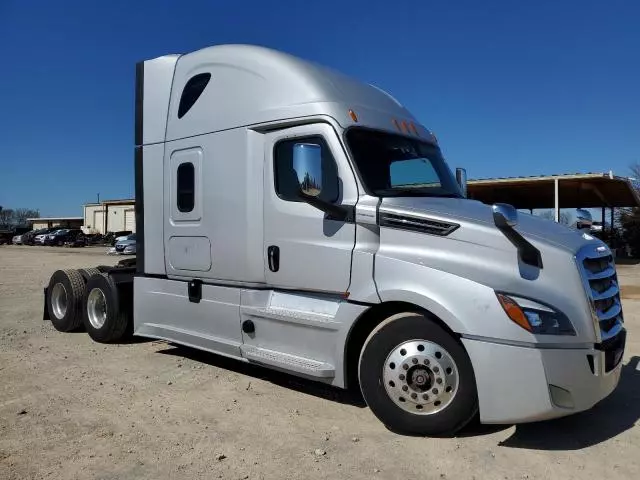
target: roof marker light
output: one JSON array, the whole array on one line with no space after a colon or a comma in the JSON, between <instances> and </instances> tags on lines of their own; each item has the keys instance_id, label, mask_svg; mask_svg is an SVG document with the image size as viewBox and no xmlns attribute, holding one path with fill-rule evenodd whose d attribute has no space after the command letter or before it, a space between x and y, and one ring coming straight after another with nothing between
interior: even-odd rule
<instances>
[{"instance_id":1,"label":"roof marker light","mask_svg":"<svg viewBox=\"0 0 640 480\"><path fill-rule=\"evenodd\" d=\"M407 122L403 120L401 123L401 128L403 133L408 133L408 129Z\"/></svg>"},{"instance_id":2,"label":"roof marker light","mask_svg":"<svg viewBox=\"0 0 640 480\"><path fill-rule=\"evenodd\" d=\"M349 109L348 113L349 113L350 118L355 122L357 123L358 122L358 118L356 114L353 110Z\"/></svg>"},{"instance_id":3,"label":"roof marker light","mask_svg":"<svg viewBox=\"0 0 640 480\"><path fill-rule=\"evenodd\" d=\"M396 119L392 119L392 122L397 130L400 130L400 127L398 121Z\"/></svg>"}]
</instances>

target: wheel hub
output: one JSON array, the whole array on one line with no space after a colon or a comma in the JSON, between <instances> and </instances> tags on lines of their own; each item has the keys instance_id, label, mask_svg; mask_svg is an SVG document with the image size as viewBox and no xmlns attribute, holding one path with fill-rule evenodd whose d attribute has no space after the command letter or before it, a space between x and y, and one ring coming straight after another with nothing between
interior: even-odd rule
<instances>
[{"instance_id":1,"label":"wheel hub","mask_svg":"<svg viewBox=\"0 0 640 480\"><path fill-rule=\"evenodd\" d=\"M57 319L62 320L66 314L68 303L68 298L66 289L62 283L56 283L53 288L51 295L51 304L53 312Z\"/></svg>"},{"instance_id":2,"label":"wheel hub","mask_svg":"<svg viewBox=\"0 0 640 480\"><path fill-rule=\"evenodd\" d=\"M410 388L416 391L421 392L427 391L431 386L435 379L432 371L426 367L416 366L411 367L408 371L407 378L407 382Z\"/></svg>"},{"instance_id":3,"label":"wheel hub","mask_svg":"<svg viewBox=\"0 0 640 480\"><path fill-rule=\"evenodd\" d=\"M389 353L383 368L383 379L386 391L392 401L399 407L408 412L421 415L437 413L447 407L456 395L459 383L458 370L455 362L450 354L438 344L425 340L412 340L400 344Z\"/></svg>"},{"instance_id":4,"label":"wheel hub","mask_svg":"<svg viewBox=\"0 0 640 480\"><path fill-rule=\"evenodd\" d=\"M107 311L106 298L103 292L100 288L93 288L90 292L87 298L87 315L90 323L94 328L99 329L104 325L107 315Z\"/></svg>"}]
</instances>

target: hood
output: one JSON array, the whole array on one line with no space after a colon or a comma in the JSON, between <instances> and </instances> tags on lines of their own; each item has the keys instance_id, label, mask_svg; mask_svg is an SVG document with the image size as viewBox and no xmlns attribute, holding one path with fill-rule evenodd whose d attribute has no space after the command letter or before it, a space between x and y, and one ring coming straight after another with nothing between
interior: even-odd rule
<instances>
[{"instance_id":1,"label":"hood","mask_svg":"<svg viewBox=\"0 0 640 480\"><path fill-rule=\"evenodd\" d=\"M464 224L473 224L498 230L494 223L492 207L477 201L466 199L427 197L395 197L382 199L381 210L407 214L432 216L437 220L449 221ZM561 224L527 214L519 212L517 224L514 228L523 236L537 242L550 244L573 253L589 241L600 242L597 239Z\"/></svg>"}]
</instances>

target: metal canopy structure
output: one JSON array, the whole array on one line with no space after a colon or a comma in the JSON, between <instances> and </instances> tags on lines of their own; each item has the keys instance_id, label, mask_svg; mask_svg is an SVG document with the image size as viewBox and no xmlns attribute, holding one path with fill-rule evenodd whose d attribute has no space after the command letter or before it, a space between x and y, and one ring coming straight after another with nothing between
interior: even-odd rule
<instances>
[{"instance_id":1,"label":"metal canopy structure","mask_svg":"<svg viewBox=\"0 0 640 480\"><path fill-rule=\"evenodd\" d=\"M480 179L468 181L468 197L488 204L499 203L508 203L519 209L553 209L557 211L562 208L640 207L640 198L630 178L626 177L615 176L611 173L588 173L584 174L570 174L542 176Z\"/></svg>"}]
</instances>

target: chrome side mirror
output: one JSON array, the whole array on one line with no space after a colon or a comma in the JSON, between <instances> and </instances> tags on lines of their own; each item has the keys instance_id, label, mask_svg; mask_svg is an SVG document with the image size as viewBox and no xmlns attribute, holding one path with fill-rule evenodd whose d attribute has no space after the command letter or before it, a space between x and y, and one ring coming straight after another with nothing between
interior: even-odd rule
<instances>
[{"instance_id":1,"label":"chrome side mirror","mask_svg":"<svg viewBox=\"0 0 640 480\"><path fill-rule=\"evenodd\" d=\"M456 180L459 185L461 190L464 197L467 198L467 174L465 169L463 168L456 168Z\"/></svg>"},{"instance_id":2,"label":"chrome side mirror","mask_svg":"<svg viewBox=\"0 0 640 480\"><path fill-rule=\"evenodd\" d=\"M500 228L507 227L512 227L518 224L518 212L512 205L508 204L500 203L495 203L492 208L493 212L493 216L495 224Z\"/></svg>"},{"instance_id":3,"label":"chrome side mirror","mask_svg":"<svg viewBox=\"0 0 640 480\"><path fill-rule=\"evenodd\" d=\"M576 209L576 227L579 229L589 229L590 231L593 222L592 215L587 209Z\"/></svg>"},{"instance_id":4,"label":"chrome side mirror","mask_svg":"<svg viewBox=\"0 0 640 480\"><path fill-rule=\"evenodd\" d=\"M293 148L293 168L296 173L300 190L304 195L312 197L318 197L322 190L322 153L320 145L311 143L296 143Z\"/></svg>"}]
</instances>

